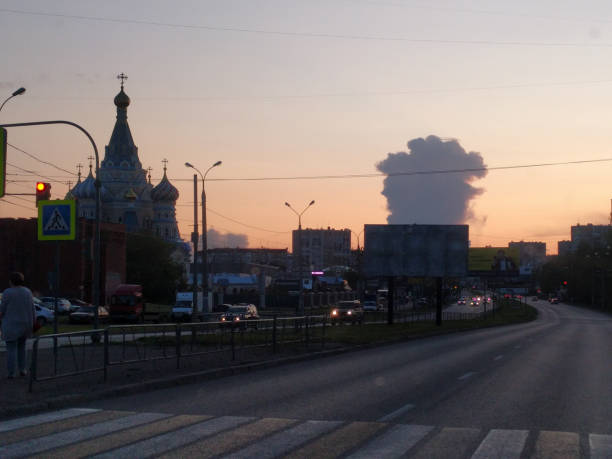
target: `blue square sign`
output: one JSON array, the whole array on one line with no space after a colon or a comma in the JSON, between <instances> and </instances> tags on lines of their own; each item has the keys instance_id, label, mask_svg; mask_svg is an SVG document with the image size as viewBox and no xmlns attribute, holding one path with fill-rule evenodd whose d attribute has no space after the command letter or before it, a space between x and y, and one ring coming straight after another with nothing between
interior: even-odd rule
<instances>
[{"instance_id":1,"label":"blue square sign","mask_svg":"<svg viewBox=\"0 0 612 459\"><path fill-rule=\"evenodd\" d=\"M74 240L76 232L76 212L74 200L57 200L53 201L39 201L38 206L38 240Z\"/></svg>"}]
</instances>

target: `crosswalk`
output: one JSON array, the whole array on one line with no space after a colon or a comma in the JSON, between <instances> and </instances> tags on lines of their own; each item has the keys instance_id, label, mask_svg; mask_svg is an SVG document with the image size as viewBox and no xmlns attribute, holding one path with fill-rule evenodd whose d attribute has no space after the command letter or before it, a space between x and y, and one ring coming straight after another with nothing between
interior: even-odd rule
<instances>
[{"instance_id":1,"label":"crosswalk","mask_svg":"<svg viewBox=\"0 0 612 459\"><path fill-rule=\"evenodd\" d=\"M612 435L567 432L466 428L355 421L304 420L242 416L222 416L192 415L72 408L0 422L0 458L36 457L45 458L147 458L151 457L174 458L313 458L386 459L403 457L420 458L446 458L469 457L474 459L555 458L612 458Z\"/></svg>"}]
</instances>

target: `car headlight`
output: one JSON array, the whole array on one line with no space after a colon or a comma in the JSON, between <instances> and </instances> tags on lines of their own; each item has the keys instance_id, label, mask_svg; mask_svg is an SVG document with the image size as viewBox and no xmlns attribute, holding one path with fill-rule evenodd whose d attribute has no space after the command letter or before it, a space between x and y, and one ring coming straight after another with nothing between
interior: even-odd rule
<instances>
[{"instance_id":1,"label":"car headlight","mask_svg":"<svg viewBox=\"0 0 612 459\"><path fill-rule=\"evenodd\" d=\"M347 315L352 315L353 311L352 310L348 310L350 311L347 311Z\"/></svg>"},{"instance_id":2,"label":"car headlight","mask_svg":"<svg viewBox=\"0 0 612 459\"><path fill-rule=\"evenodd\" d=\"M331 314L332 316L336 316L338 315L338 311L337 310L333 310Z\"/></svg>"},{"instance_id":3,"label":"car headlight","mask_svg":"<svg viewBox=\"0 0 612 459\"><path fill-rule=\"evenodd\" d=\"M235 317L234 320L236 321L240 321L240 317Z\"/></svg>"},{"instance_id":4,"label":"car headlight","mask_svg":"<svg viewBox=\"0 0 612 459\"><path fill-rule=\"evenodd\" d=\"M221 317L221 321L226 321L226 317Z\"/></svg>"}]
</instances>

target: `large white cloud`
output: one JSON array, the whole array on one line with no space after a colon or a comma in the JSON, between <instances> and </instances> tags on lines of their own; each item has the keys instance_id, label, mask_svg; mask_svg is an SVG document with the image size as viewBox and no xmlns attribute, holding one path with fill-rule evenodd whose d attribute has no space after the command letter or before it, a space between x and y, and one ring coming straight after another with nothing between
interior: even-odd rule
<instances>
[{"instance_id":1,"label":"large white cloud","mask_svg":"<svg viewBox=\"0 0 612 459\"><path fill-rule=\"evenodd\" d=\"M378 170L387 174L402 172L416 172L438 170L471 170L463 172L419 175L389 176L385 178L382 194L387 198L387 207L390 213L387 219L389 224L458 224L465 223L473 217L470 207L470 201L485 191L470 184L474 181L487 175L486 166L480 153L474 152L467 153L456 140L443 140L436 136L431 135L426 138L417 138L408 142L408 152L389 153L387 158L375 165Z\"/></svg>"}]
</instances>

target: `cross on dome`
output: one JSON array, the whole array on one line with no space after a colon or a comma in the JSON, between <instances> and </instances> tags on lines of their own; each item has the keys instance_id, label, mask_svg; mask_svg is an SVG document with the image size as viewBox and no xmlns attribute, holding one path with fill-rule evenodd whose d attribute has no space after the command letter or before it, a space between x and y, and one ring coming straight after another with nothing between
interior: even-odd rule
<instances>
[{"instance_id":1,"label":"cross on dome","mask_svg":"<svg viewBox=\"0 0 612 459\"><path fill-rule=\"evenodd\" d=\"M168 160L164 158L162 161L162 162L164 165L163 170L164 168L164 174L166 173Z\"/></svg>"},{"instance_id":2,"label":"cross on dome","mask_svg":"<svg viewBox=\"0 0 612 459\"><path fill-rule=\"evenodd\" d=\"M128 79L128 76L126 75L122 72L121 74L117 75L117 79L120 79L121 81L121 90L123 90L124 86L124 81Z\"/></svg>"},{"instance_id":3,"label":"cross on dome","mask_svg":"<svg viewBox=\"0 0 612 459\"><path fill-rule=\"evenodd\" d=\"M90 173L92 169L93 160L95 160L95 157L91 155L87 158L89 161L89 163Z\"/></svg>"}]
</instances>

